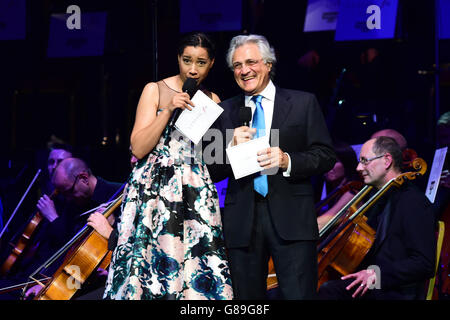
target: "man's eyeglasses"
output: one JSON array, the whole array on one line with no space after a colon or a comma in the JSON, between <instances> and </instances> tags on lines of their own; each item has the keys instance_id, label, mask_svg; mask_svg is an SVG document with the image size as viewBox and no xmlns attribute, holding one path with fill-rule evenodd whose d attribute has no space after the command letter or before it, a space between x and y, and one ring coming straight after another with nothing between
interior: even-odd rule
<instances>
[{"instance_id":1,"label":"man's eyeglasses","mask_svg":"<svg viewBox=\"0 0 450 320\"><path fill-rule=\"evenodd\" d=\"M376 159L378 159L383 157L387 154L384 154L370 158L367 159L363 157L361 159L360 157L359 163L360 163L365 166L372 161Z\"/></svg>"},{"instance_id":2,"label":"man's eyeglasses","mask_svg":"<svg viewBox=\"0 0 450 320\"><path fill-rule=\"evenodd\" d=\"M67 196L68 195L70 196L73 192L76 184L80 175L76 175L78 176L75 176L75 179L71 187L68 189L60 193L62 193L62 194Z\"/></svg>"},{"instance_id":3,"label":"man's eyeglasses","mask_svg":"<svg viewBox=\"0 0 450 320\"><path fill-rule=\"evenodd\" d=\"M261 59L256 60L252 59L249 59L244 62L245 63L237 62L233 63L232 68L233 66L233 70L241 70L243 67L245 65L249 67L252 67L256 65L263 60Z\"/></svg>"}]
</instances>

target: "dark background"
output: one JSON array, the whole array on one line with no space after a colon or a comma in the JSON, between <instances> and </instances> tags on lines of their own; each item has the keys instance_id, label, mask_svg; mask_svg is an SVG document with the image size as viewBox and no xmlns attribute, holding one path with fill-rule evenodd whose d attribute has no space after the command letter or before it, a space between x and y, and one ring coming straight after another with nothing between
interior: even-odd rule
<instances>
[{"instance_id":1,"label":"dark background","mask_svg":"<svg viewBox=\"0 0 450 320\"><path fill-rule=\"evenodd\" d=\"M134 121L135 111L140 94L145 84L177 73L176 47L179 34L179 2L174 0L156 1L88 1L74 0L66 1L27 0L26 40L0 41L0 129L1 145L0 168L0 190L6 217L11 213L38 167L45 169L47 145L53 135L75 147L76 154L87 160L95 174L110 180L124 182L130 172L129 138ZM450 62L450 40L440 40L439 56L441 65L439 115L435 110L435 18L433 1L399 1L395 39L368 41L334 42L334 32L302 33L307 1L264 0L243 0L242 30L209 33L217 44L216 62L205 84L223 100L240 92L225 62L225 55L231 37L241 33L256 33L265 35L276 50L278 61L274 83L280 86L312 92L316 94L327 118L333 138L356 144L364 143L374 131L383 128L395 128L403 134L412 148L431 165L435 144L435 125L440 114L449 110ZM50 16L54 13L65 13L68 5L77 4L82 12L103 11L108 12L104 55L99 57L46 58ZM309 68L298 64L298 59L314 49L320 57L319 63ZM369 48L376 48L380 55L371 63L361 63L361 54ZM337 79L344 67L346 71L341 81ZM154 62L156 41L158 61ZM334 120L328 118L332 112L336 113ZM332 98L335 88L338 96Z\"/></svg>"}]
</instances>

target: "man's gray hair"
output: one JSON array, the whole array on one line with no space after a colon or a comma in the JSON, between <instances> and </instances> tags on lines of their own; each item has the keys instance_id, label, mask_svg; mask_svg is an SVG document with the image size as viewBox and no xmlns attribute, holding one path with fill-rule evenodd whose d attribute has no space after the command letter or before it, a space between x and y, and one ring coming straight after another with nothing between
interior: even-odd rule
<instances>
[{"instance_id":1,"label":"man's gray hair","mask_svg":"<svg viewBox=\"0 0 450 320\"><path fill-rule=\"evenodd\" d=\"M257 45L261 54L264 63L272 63L272 68L270 73L271 79L274 74L274 68L276 60L275 50L271 47L269 43L265 37L260 35L251 34L249 35L240 35L233 37L230 42L230 46L228 50L226 60L227 58L227 63L231 70L233 70L233 61L232 61L235 50L239 47L245 44L252 43Z\"/></svg>"}]
</instances>

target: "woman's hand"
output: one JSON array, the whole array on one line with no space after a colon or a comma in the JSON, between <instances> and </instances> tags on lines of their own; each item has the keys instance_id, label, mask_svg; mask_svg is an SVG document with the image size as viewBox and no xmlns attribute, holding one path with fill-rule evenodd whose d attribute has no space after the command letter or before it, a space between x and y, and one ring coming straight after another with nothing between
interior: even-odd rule
<instances>
[{"instance_id":1,"label":"woman's hand","mask_svg":"<svg viewBox=\"0 0 450 320\"><path fill-rule=\"evenodd\" d=\"M190 98L189 94L185 92L181 92L183 93L178 93L173 96L171 103L168 107L169 111L172 113L175 109L179 108L182 110L186 109L191 110L194 105Z\"/></svg>"}]
</instances>

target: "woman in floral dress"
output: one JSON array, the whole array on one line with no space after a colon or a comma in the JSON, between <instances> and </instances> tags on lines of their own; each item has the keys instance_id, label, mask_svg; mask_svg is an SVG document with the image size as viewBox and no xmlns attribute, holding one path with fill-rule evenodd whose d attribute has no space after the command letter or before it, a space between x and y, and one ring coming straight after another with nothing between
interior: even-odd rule
<instances>
[{"instance_id":1,"label":"woman in floral dress","mask_svg":"<svg viewBox=\"0 0 450 320\"><path fill-rule=\"evenodd\" d=\"M118 228L118 241L111 260L104 299L233 299L230 274L224 246L218 197L216 189L210 177L206 166L197 154L188 139L180 139L181 134L168 123L177 107L181 109L195 107L187 93L181 91L186 78L194 78L198 85L205 79L214 62L214 46L207 36L201 33L194 33L183 38L179 46L178 53L179 74L145 86L138 104L135 123L131 136L131 146L133 154L139 159L128 180L122 205L122 212ZM216 94L203 90L215 103L220 101Z\"/></svg>"}]
</instances>

